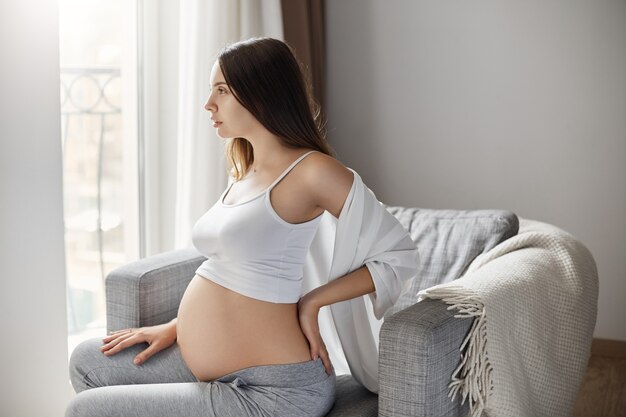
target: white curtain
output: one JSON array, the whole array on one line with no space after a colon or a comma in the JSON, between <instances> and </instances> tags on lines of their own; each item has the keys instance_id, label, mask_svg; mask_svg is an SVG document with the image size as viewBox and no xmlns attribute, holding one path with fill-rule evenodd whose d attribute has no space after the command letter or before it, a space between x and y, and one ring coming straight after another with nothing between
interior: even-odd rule
<instances>
[{"instance_id":1,"label":"white curtain","mask_svg":"<svg viewBox=\"0 0 626 417\"><path fill-rule=\"evenodd\" d=\"M224 153L224 139L217 136L210 120L210 114L204 108L209 92L210 72L218 51L226 45L253 37L266 36L284 40L280 0L180 0L178 128L177 135L177 171L174 248L178 249L191 247L191 230L197 219L213 205L228 183Z\"/></svg>"}]
</instances>

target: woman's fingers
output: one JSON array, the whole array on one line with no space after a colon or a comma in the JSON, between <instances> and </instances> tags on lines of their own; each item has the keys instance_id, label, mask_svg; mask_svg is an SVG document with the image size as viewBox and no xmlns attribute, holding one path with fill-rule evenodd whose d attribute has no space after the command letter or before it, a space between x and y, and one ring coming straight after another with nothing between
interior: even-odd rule
<instances>
[{"instance_id":1,"label":"woman's fingers","mask_svg":"<svg viewBox=\"0 0 626 417\"><path fill-rule=\"evenodd\" d=\"M325 349L325 346L322 341L322 343L319 344L319 347L313 347L312 351L312 355L313 359L317 359L317 357L320 357L322 353L322 349Z\"/></svg>"},{"instance_id":2,"label":"woman's fingers","mask_svg":"<svg viewBox=\"0 0 626 417\"><path fill-rule=\"evenodd\" d=\"M101 340L104 342L107 342L116 338L121 335L119 334L114 334L107 336Z\"/></svg>"},{"instance_id":3,"label":"woman's fingers","mask_svg":"<svg viewBox=\"0 0 626 417\"><path fill-rule=\"evenodd\" d=\"M139 341L133 340L137 333L123 333L125 334L116 335L105 344L100 349L105 355L109 355L114 354L125 348L133 345ZM105 341L110 338L106 338L102 340ZM130 339L131 339L131 342L125 342Z\"/></svg>"},{"instance_id":4,"label":"woman's fingers","mask_svg":"<svg viewBox=\"0 0 626 417\"><path fill-rule=\"evenodd\" d=\"M331 362L328 353L326 353L322 356L322 360L328 374L331 375L333 371L332 363Z\"/></svg>"},{"instance_id":5,"label":"woman's fingers","mask_svg":"<svg viewBox=\"0 0 626 417\"><path fill-rule=\"evenodd\" d=\"M317 357L321 358L327 373L330 375L331 374L333 369L328 352L325 345L322 343L318 349L313 354L313 358L316 359Z\"/></svg>"},{"instance_id":6,"label":"woman's fingers","mask_svg":"<svg viewBox=\"0 0 626 417\"><path fill-rule=\"evenodd\" d=\"M129 343L125 341L132 338L132 336L128 336L130 337L120 338L110 342L106 345L100 348L105 355L112 355L124 349L129 346L133 345L135 343Z\"/></svg>"},{"instance_id":7,"label":"woman's fingers","mask_svg":"<svg viewBox=\"0 0 626 417\"><path fill-rule=\"evenodd\" d=\"M136 365L139 365L143 363L149 358L156 353L162 349L156 344L158 343L153 343L147 348L136 356L133 361Z\"/></svg>"},{"instance_id":8,"label":"woman's fingers","mask_svg":"<svg viewBox=\"0 0 626 417\"><path fill-rule=\"evenodd\" d=\"M109 332L109 335L112 335L122 333L131 333L133 329L132 328L130 329L122 329L115 331L113 331Z\"/></svg>"},{"instance_id":9,"label":"woman's fingers","mask_svg":"<svg viewBox=\"0 0 626 417\"><path fill-rule=\"evenodd\" d=\"M124 335L128 335L134 333L139 329L134 328L130 328L128 329L124 329L110 332L109 335L102 339L103 343L116 338L119 336Z\"/></svg>"}]
</instances>

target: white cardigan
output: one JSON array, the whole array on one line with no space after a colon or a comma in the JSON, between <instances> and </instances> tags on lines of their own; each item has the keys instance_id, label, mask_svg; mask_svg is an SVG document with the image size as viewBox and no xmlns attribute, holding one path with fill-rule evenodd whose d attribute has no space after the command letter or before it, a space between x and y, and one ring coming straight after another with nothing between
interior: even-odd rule
<instances>
[{"instance_id":1,"label":"white cardigan","mask_svg":"<svg viewBox=\"0 0 626 417\"><path fill-rule=\"evenodd\" d=\"M411 280L417 275L420 261L417 247L406 229L381 203L353 169L347 168L354 173L354 181L338 219L328 212L324 213L307 255L303 271L302 295L337 278L341 277L365 265L371 274L376 291L372 293L323 307L320 311L319 319L320 333L325 343L337 375L349 373L371 392L378 393L378 353L379 331L387 311L409 287Z\"/></svg>"}]
</instances>

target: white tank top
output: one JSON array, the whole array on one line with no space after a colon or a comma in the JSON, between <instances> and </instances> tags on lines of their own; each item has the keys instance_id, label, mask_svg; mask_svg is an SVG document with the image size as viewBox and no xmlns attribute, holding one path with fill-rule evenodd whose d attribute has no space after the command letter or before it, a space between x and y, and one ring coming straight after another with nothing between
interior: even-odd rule
<instances>
[{"instance_id":1,"label":"white tank top","mask_svg":"<svg viewBox=\"0 0 626 417\"><path fill-rule=\"evenodd\" d=\"M314 151L310 151L295 160L266 190L246 201L234 204L225 204L223 199L232 186L228 186L219 199L194 225L192 231L192 243L197 250L208 258L195 270L197 274L222 286L249 297L275 303L297 303L301 295L302 274L306 255L315 234L323 213L313 219L303 223L289 223L280 217L273 208L270 201L270 190L300 161Z\"/></svg>"}]
</instances>

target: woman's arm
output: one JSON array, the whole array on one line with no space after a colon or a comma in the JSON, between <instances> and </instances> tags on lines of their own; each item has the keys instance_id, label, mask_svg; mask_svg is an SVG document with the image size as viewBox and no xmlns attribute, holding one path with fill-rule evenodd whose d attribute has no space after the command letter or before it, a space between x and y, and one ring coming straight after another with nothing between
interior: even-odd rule
<instances>
[{"instance_id":1,"label":"woman's arm","mask_svg":"<svg viewBox=\"0 0 626 417\"><path fill-rule=\"evenodd\" d=\"M315 205L319 206L332 214L335 218L339 217L355 181L354 174L340 162L334 158L321 154L315 154L314 164L310 165L305 177ZM317 288L305 295L307 303L311 303L318 308L371 293L376 289L368 267L364 265L354 271Z\"/></svg>"},{"instance_id":2,"label":"woman's arm","mask_svg":"<svg viewBox=\"0 0 626 417\"><path fill-rule=\"evenodd\" d=\"M375 291L374 281L367 266L363 266L345 275L318 287L301 297L298 303L300 325L309 342L312 359L321 358L328 374L332 374L332 366L328 352L320 334L318 322L318 315L321 307L358 297ZM312 204L322 208L332 214L335 218L339 218L356 180L354 174L336 159L322 154L313 154L315 164L310 164L305 176L308 188L311 192Z\"/></svg>"},{"instance_id":3,"label":"woman's arm","mask_svg":"<svg viewBox=\"0 0 626 417\"><path fill-rule=\"evenodd\" d=\"M361 296L375 291L375 289L371 275L366 265L332 281L324 285L318 287L301 297L298 303L299 319L302 330L309 342L312 359L321 358L328 374L330 375L333 369L329 354L319 332L318 317L320 308L327 305Z\"/></svg>"},{"instance_id":4,"label":"woman's arm","mask_svg":"<svg viewBox=\"0 0 626 417\"><path fill-rule=\"evenodd\" d=\"M366 265L347 274L316 288L305 295L307 303L319 308L342 301L351 299L374 292L375 288L371 275Z\"/></svg>"}]
</instances>

